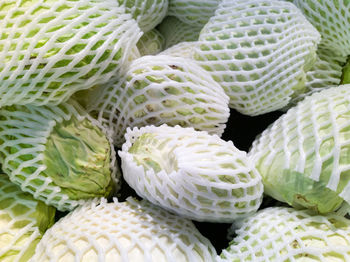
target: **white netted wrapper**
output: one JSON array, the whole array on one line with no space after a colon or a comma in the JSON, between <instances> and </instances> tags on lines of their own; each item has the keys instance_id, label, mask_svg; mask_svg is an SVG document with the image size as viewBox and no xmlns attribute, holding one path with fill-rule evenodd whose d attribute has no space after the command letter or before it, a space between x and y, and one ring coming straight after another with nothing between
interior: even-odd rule
<instances>
[{"instance_id":1,"label":"white netted wrapper","mask_svg":"<svg viewBox=\"0 0 350 262\"><path fill-rule=\"evenodd\" d=\"M314 65L306 74L306 87L305 91L292 99L288 107L292 107L298 102L308 96L314 93L330 87L340 85L342 78L343 65L346 63L347 57L340 56L335 54L329 50L319 48L317 51L317 56L316 61Z\"/></svg>"},{"instance_id":2,"label":"white netted wrapper","mask_svg":"<svg viewBox=\"0 0 350 262\"><path fill-rule=\"evenodd\" d=\"M37 244L40 240L46 229L54 223L55 209L47 206L43 203L34 199L29 193L25 193L16 185L9 181L7 175L0 173L0 257L1 261L12 261L16 262L21 261L27 261L34 254L34 250Z\"/></svg>"},{"instance_id":3,"label":"white netted wrapper","mask_svg":"<svg viewBox=\"0 0 350 262\"><path fill-rule=\"evenodd\" d=\"M147 32L151 30L157 26L163 19L166 16L168 8L168 0L117 0L119 4L125 7L126 12L130 13L137 22L139 26L143 32Z\"/></svg>"},{"instance_id":4,"label":"white netted wrapper","mask_svg":"<svg viewBox=\"0 0 350 262\"><path fill-rule=\"evenodd\" d=\"M0 161L4 172L10 177L11 181L20 186L23 191L31 193L35 198L55 207L59 210L63 211L72 209L78 205L84 203L87 199L81 199L77 196L77 200L71 199L44 171L49 168L45 163L46 144L55 126L74 117L77 121L82 121L87 118L92 125L104 134L110 148L109 162L109 171L111 178L117 189L120 176L116 163L116 154L114 149L110 132L103 127L99 122L91 117L77 105L72 102L68 103L63 103L57 106L46 106L38 107L29 105L25 106L18 106L4 107L0 109ZM65 159L64 156L59 155L57 156L51 156L53 162L63 159L80 172L82 168L88 170L90 162L84 166L85 162L73 159L75 162L69 162L71 159ZM84 178L88 174L81 174L81 182L85 183ZM68 132L66 139L71 138ZM71 189L75 189L75 185L71 185ZM72 152L75 152L76 148L72 148ZM102 154L104 158L106 153Z\"/></svg>"},{"instance_id":5,"label":"white netted wrapper","mask_svg":"<svg viewBox=\"0 0 350 262\"><path fill-rule=\"evenodd\" d=\"M245 261L259 262L272 261L280 262L295 261L317 261L321 262L340 261L350 261L350 220L333 214L325 216L315 215L306 211L298 211L291 208L279 207L275 207L262 210L250 217L244 220L236 232L237 236L233 240L228 248L222 251L221 255L218 261L236 262Z\"/></svg>"},{"instance_id":6,"label":"white netted wrapper","mask_svg":"<svg viewBox=\"0 0 350 262\"><path fill-rule=\"evenodd\" d=\"M37 247L32 262L46 261L69 262L77 261L81 262L96 261L102 262L109 261L132 262L170 262L215 261L216 252L210 241L200 234L191 221L174 215L159 208L146 201L138 201L129 197L126 202L118 203L115 198L113 203L108 203L103 199L99 202L90 203L78 208L59 221L50 229L46 232L42 240Z\"/></svg>"},{"instance_id":7,"label":"white netted wrapper","mask_svg":"<svg viewBox=\"0 0 350 262\"><path fill-rule=\"evenodd\" d=\"M227 142L215 135L211 135L203 131L196 131L192 128L172 127L163 125L159 127L149 126L140 128L128 129L126 135L126 141L123 145L122 150L118 152L120 157L124 179L140 196L168 210L197 221L224 222L231 222L238 218L247 216L255 212L259 208L262 199L263 187L260 176L244 152L237 149L231 141Z\"/></svg>"},{"instance_id":8,"label":"white netted wrapper","mask_svg":"<svg viewBox=\"0 0 350 262\"><path fill-rule=\"evenodd\" d=\"M165 42L163 35L157 30L153 29L149 31L143 34L143 35L140 39L137 44L138 49L141 55L141 56L150 55L155 55L162 51L164 46Z\"/></svg>"},{"instance_id":9,"label":"white netted wrapper","mask_svg":"<svg viewBox=\"0 0 350 262\"><path fill-rule=\"evenodd\" d=\"M350 2L347 0L294 0L294 4L303 12L306 17L317 29L320 33L322 37L320 45L324 48L331 50L335 53L344 56L350 55L350 33L349 29L350 25Z\"/></svg>"},{"instance_id":10,"label":"white netted wrapper","mask_svg":"<svg viewBox=\"0 0 350 262\"><path fill-rule=\"evenodd\" d=\"M349 157L350 143L350 85L343 85L327 89L306 98L288 111L261 134L254 142L249 154L252 158L263 179L265 193L279 200L296 206L300 205L325 213L335 210L342 204L343 200L350 204L350 161Z\"/></svg>"},{"instance_id":11,"label":"white netted wrapper","mask_svg":"<svg viewBox=\"0 0 350 262\"><path fill-rule=\"evenodd\" d=\"M167 55L172 56L181 57L189 59L192 59L193 55L193 48L196 43L197 42L191 41L193 42L181 42L166 49L160 53L158 54L161 55Z\"/></svg>"},{"instance_id":12,"label":"white netted wrapper","mask_svg":"<svg viewBox=\"0 0 350 262\"><path fill-rule=\"evenodd\" d=\"M305 72L311 68L315 61L317 44L320 37L317 31L294 5L288 2L273 0L269 1L261 0L238 0L236 1L225 1L220 4L214 15L204 27L199 36L199 45L194 46L194 57L202 67L208 71L219 84L223 87L230 98L230 106L243 114L252 115L257 115L280 109L288 104L291 98L305 87Z\"/></svg>"},{"instance_id":13,"label":"white netted wrapper","mask_svg":"<svg viewBox=\"0 0 350 262\"><path fill-rule=\"evenodd\" d=\"M167 15L176 17L183 22L187 24L195 26L202 27L206 24L211 16L213 16L216 9L220 1L218 0L169 0L169 9Z\"/></svg>"},{"instance_id":14,"label":"white netted wrapper","mask_svg":"<svg viewBox=\"0 0 350 262\"><path fill-rule=\"evenodd\" d=\"M197 41L199 36L200 30L203 28L201 27L189 25L172 16L167 16L157 28L164 37L165 39L165 49L182 42L191 41Z\"/></svg>"},{"instance_id":15,"label":"white netted wrapper","mask_svg":"<svg viewBox=\"0 0 350 262\"><path fill-rule=\"evenodd\" d=\"M125 9L119 6L115 0L100 1L90 0L69 0L47 1L40 0L26 1L4 0L0 7L0 83L0 106L16 104L29 104L42 105L50 103L57 104L66 100L76 91L89 88L96 84L104 83L114 76L121 68L127 64L130 51L136 44L141 35L137 24L129 14L125 14Z\"/></svg>"},{"instance_id":16,"label":"white netted wrapper","mask_svg":"<svg viewBox=\"0 0 350 262\"><path fill-rule=\"evenodd\" d=\"M190 60L185 58L160 55L155 56L145 56L133 61L124 78L117 82L105 87L103 86L89 94L91 104L87 105L87 110L108 128L113 130L114 143L119 146L125 141L124 137L127 127L168 124L172 125L191 126L198 130L205 130L213 134L221 135L225 128L229 115L228 98L223 90L211 77L207 72Z\"/></svg>"}]
</instances>

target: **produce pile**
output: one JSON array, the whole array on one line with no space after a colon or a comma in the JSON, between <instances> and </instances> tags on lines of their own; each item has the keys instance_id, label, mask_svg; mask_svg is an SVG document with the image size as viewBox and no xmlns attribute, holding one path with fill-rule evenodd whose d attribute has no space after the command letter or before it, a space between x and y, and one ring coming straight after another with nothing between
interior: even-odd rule
<instances>
[{"instance_id":1,"label":"produce pile","mask_svg":"<svg viewBox=\"0 0 350 262\"><path fill-rule=\"evenodd\" d=\"M350 0L103 0L0 0L0 261L85 261L322 261L350 261Z\"/></svg>"}]
</instances>

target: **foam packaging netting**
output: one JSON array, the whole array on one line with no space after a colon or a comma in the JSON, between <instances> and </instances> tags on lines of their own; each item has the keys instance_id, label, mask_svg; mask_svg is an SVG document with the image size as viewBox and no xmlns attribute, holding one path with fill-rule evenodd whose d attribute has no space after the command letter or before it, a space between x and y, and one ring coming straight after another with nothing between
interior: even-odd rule
<instances>
[{"instance_id":1,"label":"foam packaging netting","mask_svg":"<svg viewBox=\"0 0 350 262\"><path fill-rule=\"evenodd\" d=\"M168 0L117 0L119 4L125 8L126 12L130 13L137 22L142 31L145 32L149 31L156 27L163 19L166 15L168 10Z\"/></svg>"},{"instance_id":2,"label":"foam packaging netting","mask_svg":"<svg viewBox=\"0 0 350 262\"><path fill-rule=\"evenodd\" d=\"M164 48L166 49L181 42L194 41L198 40L199 34L202 27L200 27L189 25L185 23L173 16L167 16L157 28L162 35L163 35L165 40L165 44Z\"/></svg>"},{"instance_id":3,"label":"foam packaging netting","mask_svg":"<svg viewBox=\"0 0 350 262\"><path fill-rule=\"evenodd\" d=\"M228 97L220 86L199 66L189 59L162 55L155 56L145 56L133 61L125 77L116 83L112 83L107 86L102 86L89 94L87 110L107 128L113 130L114 143L119 146L125 141L124 137L127 127L167 124L172 125L191 126L198 130L205 130L213 134L221 135L225 128L229 116Z\"/></svg>"},{"instance_id":4,"label":"foam packaging netting","mask_svg":"<svg viewBox=\"0 0 350 262\"><path fill-rule=\"evenodd\" d=\"M334 54L332 51L320 48L317 51L317 56L316 61L314 65L306 74L306 87L305 91L292 99L290 103L287 107L289 108L293 106L298 102L305 98L305 97L329 87L336 86L341 84L343 67L346 63L347 57L342 56Z\"/></svg>"},{"instance_id":5,"label":"foam packaging netting","mask_svg":"<svg viewBox=\"0 0 350 262\"><path fill-rule=\"evenodd\" d=\"M346 56L350 55L350 31L348 30L350 26L350 2L347 0L339 0L335 1L331 0L294 0L294 4L301 10L306 17L317 29L320 33L322 37L320 45L324 48L331 50L335 53L342 56Z\"/></svg>"},{"instance_id":6,"label":"foam packaging netting","mask_svg":"<svg viewBox=\"0 0 350 262\"><path fill-rule=\"evenodd\" d=\"M46 233L37 247L32 261L38 262L43 261L63 261L68 262L79 261L83 262L92 261L113 261L130 262L135 261L180 262L215 261L216 251L209 241L199 233L191 221L174 215L154 206L146 201L138 201L129 197L126 202L118 203L115 198L113 203L107 203L104 199L90 203L78 208L60 220L50 229Z\"/></svg>"},{"instance_id":7,"label":"foam packaging netting","mask_svg":"<svg viewBox=\"0 0 350 262\"><path fill-rule=\"evenodd\" d=\"M143 34L143 35L138 42L137 45L139 51L141 56L150 55L155 55L162 51L164 46L165 42L163 35L156 29L153 29L149 31Z\"/></svg>"},{"instance_id":8,"label":"foam packaging netting","mask_svg":"<svg viewBox=\"0 0 350 262\"><path fill-rule=\"evenodd\" d=\"M35 247L40 240L46 229L54 223L55 208L46 206L43 202L35 200L29 193L25 193L16 185L9 181L7 175L3 174L0 174L0 259L3 261L27 261L33 255Z\"/></svg>"},{"instance_id":9,"label":"foam packaging netting","mask_svg":"<svg viewBox=\"0 0 350 262\"><path fill-rule=\"evenodd\" d=\"M249 153L263 179L265 193L272 196L278 200L292 204L293 202L300 203L306 199L302 205L326 213L337 209L340 204L350 203L350 161L349 157L350 143L350 84L332 87L307 97L280 117L255 140Z\"/></svg>"},{"instance_id":10,"label":"foam packaging netting","mask_svg":"<svg viewBox=\"0 0 350 262\"><path fill-rule=\"evenodd\" d=\"M208 21L211 16L213 16L216 9L220 1L218 0L199 0L201 1L195 0L169 0L169 7L167 15L176 17L183 22L187 24L199 27L203 27Z\"/></svg>"},{"instance_id":11,"label":"foam packaging netting","mask_svg":"<svg viewBox=\"0 0 350 262\"><path fill-rule=\"evenodd\" d=\"M58 104L68 99L76 91L89 88L96 84L105 82L113 77L127 64L130 51L142 35L136 23L129 14L125 14L124 8L118 6L116 0L99 1L91 0L70 0L48 1L39 0L23 1L5 0L0 6L0 61L3 61L0 65L0 106L16 104L29 104L42 105L50 103Z\"/></svg>"},{"instance_id":12,"label":"foam packaging netting","mask_svg":"<svg viewBox=\"0 0 350 262\"><path fill-rule=\"evenodd\" d=\"M84 203L87 199L80 199L74 200L69 197L45 172L48 166L44 165L46 144L51 133L55 126L74 117L80 121L86 119L105 134L110 147L110 175L115 184L116 189L118 189L120 174L116 163L116 154L114 149L110 132L103 127L99 122L91 117L75 103L69 102L54 106L46 106L38 107L29 105L25 106L14 106L4 107L0 109L0 161L4 172L10 177L11 181L20 186L23 191L31 193L35 198L55 207L59 210L63 211L72 209L78 205ZM85 164L78 161L70 164L73 166ZM68 139L70 134L66 134Z\"/></svg>"},{"instance_id":13,"label":"foam packaging netting","mask_svg":"<svg viewBox=\"0 0 350 262\"><path fill-rule=\"evenodd\" d=\"M299 9L295 7L292 3L274 0L269 1L261 0L238 0L236 1L222 1L214 15L204 27L201 32L198 40L199 44L194 47L194 57L201 66L209 72L218 83L223 87L230 98L230 106L244 114L253 116L277 110L287 105L293 96L305 88L305 72L309 70L315 62L317 45L320 36L316 29L308 22Z\"/></svg>"},{"instance_id":14,"label":"foam packaging netting","mask_svg":"<svg viewBox=\"0 0 350 262\"><path fill-rule=\"evenodd\" d=\"M231 222L238 218L250 215L258 209L262 200L263 187L260 176L253 164L248 158L245 152L238 150L231 141L227 142L215 135L211 135L203 131L196 131L192 128L172 127L164 125L159 127L149 126L140 128L128 129L125 142L119 154L124 178L131 187L142 197L170 211L191 219L199 221L222 222Z\"/></svg>"},{"instance_id":15,"label":"foam packaging netting","mask_svg":"<svg viewBox=\"0 0 350 262\"><path fill-rule=\"evenodd\" d=\"M222 252L218 262L228 261L232 262L247 261L261 262L270 261L282 262L293 261L318 261L322 262L337 261L350 261L350 220L332 213L326 216L316 215L307 211L299 211L292 208L280 207L270 207L262 210L241 222L236 232L237 236L233 240L228 248Z\"/></svg>"}]
</instances>

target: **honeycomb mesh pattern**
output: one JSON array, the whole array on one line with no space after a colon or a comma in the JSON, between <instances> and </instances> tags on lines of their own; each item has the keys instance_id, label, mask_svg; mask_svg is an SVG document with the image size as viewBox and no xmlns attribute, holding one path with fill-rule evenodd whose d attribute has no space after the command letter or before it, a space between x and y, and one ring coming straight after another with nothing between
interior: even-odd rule
<instances>
[{"instance_id":1,"label":"honeycomb mesh pattern","mask_svg":"<svg viewBox=\"0 0 350 262\"><path fill-rule=\"evenodd\" d=\"M8 174L12 182L20 186L23 191L31 193L35 198L55 207L60 211L70 210L87 200L71 200L66 194L62 193L60 188L43 171L47 168L43 162L45 146L47 140L55 125L74 116L79 120L87 118L95 125L104 131L109 140L111 147L111 161L110 165L112 178L117 185L118 183L120 174L118 173L115 161L116 157L110 133L97 121L89 116L76 105L68 103L64 103L57 106L47 106L39 107L27 105L28 106L14 106L1 108L0 113L0 139L1 143L0 150L0 159L3 171Z\"/></svg>"},{"instance_id":2,"label":"honeycomb mesh pattern","mask_svg":"<svg viewBox=\"0 0 350 262\"><path fill-rule=\"evenodd\" d=\"M208 71L219 84L223 87L230 98L230 106L242 113L254 116L279 109L287 105L294 94L304 88L305 72L315 63L316 47L320 37L316 29L309 23L298 9L292 3L274 0L270 1L260 0L238 0L236 1L223 1L219 6L214 15L204 27L199 36L199 44L194 47L194 57L202 67Z\"/></svg>"},{"instance_id":3,"label":"honeycomb mesh pattern","mask_svg":"<svg viewBox=\"0 0 350 262\"><path fill-rule=\"evenodd\" d=\"M350 2L347 0L294 0L294 4L301 10L306 17L317 29L320 33L322 37L320 45L321 46L330 50L342 56L346 56L350 55L350 34L349 30L350 24Z\"/></svg>"},{"instance_id":4,"label":"honeycomb mesh pattern","mask_svg":"<svg viewBox=\"0 0 350 262\"><path fill-rule=\"evenodd\" d=\"M332 51L318 48L317 52L317 56L316 61L314 65L306 74L306 87L305 91L294 98L292 100L288 107L290 108L303 99L307 96L324 89L332 86L339 85L341 81L343 66L346 62L346 57L335 55Z\"/></svg>"},{"instance_id":5,"label":"honeycomb mesh pattern","mask_svg":"<svg viewBox=\"0 0 350 262\"><path fill-rule=\"evenodd\" d=\"M177 44L172 46L171 47L166 49L160 53L158 54L161 55L167 55L171 56L182 57L188 59L192 59L193 55L193 48L196 43L197 42L181 42Z\"/></svg>"},{"instance_id":6,"label":"honeycomb mesh pattern","mask_svg":"<svg viewBox=\"0 0 350 262\"><path fill-rule=\"evenodd\" d=\"M183 0L170 0L169 5L168 15L177 17L178 19L187 24L195 26L202 27L206 24L211 16L213 16L216 9L219 3L219 0L207 0L203 1Z\"/></svg>"},{"instance_id":7,"label":"honeycomb mesh pattern","mask_svg":"<svg viewBox=\"0 0 350 262\"><path fill-rule=\"evenodd\" d=\"M175 17L171 16L167 16L157 28L164 37L165 41L165 49L182 42L191 41L197 41L199 36L200 31L203 27L197 27L190 25L184 23Z\"/></svg>"},{"instance_id":8,"label":"honeycomb mesh pattern","mask_svg":"<svg viewBox=\"0 0 350 262\"><path fill-rule=\"evenodd\" d=\"M157 30L153 29L149 31L143 34L143 35L138 42L137 45L139 51L141 56L150 55L155 55L162 51L164 46L165 42L163 35Z\"/></svg>"},{"instance_id":9,"label":"honeycomb mesh pattern","mask_svg":"<svg viewBox=\"0 0 350 262\"><path fill-rule=\"evenodd\" d=\"M147 32L151 30L157 26L163 19L166 16L168 8L168 0L117 0L119 4L125 7L126 12L130 13L137 22L139 26L143 32Z\"/></svg>"},{"instance_id":10,"label":"honeycomb mesh pattern","mask_svg":"<svg viewBox=\"0 0 350 262\"><path fill-rule=\"evenodd\" d=\"M0 217L1 221L0 228L0 257L6 261L22 261L31 248L35 248L36 243L41 239L42 235L38 227L38 222L35 217L34 213L38 212L37 207L39 203L30 194L22 192L18 186L10 182L5 174L0 174L0 201L1 205L0 212ZM48 220L50 219L49 214L44 212L43 208L42 215ZM51 216L52 220L49 224L53 224L54 216ZM49 211L49 209L45 210L45 211Z\"/></svg>"},{"instance_id":11,"label":"honeycomb mesh pattern","mask_svg":"<svg viewBox=\"0 0 350 262\"><path fill-rule=\"evenodd\" d=\"M217 135L212 136L203 131L196 131L192 128L170 127L164 125L159 127L149 126L141 128L128 129L125 142L120 153L123 175L128 184L142 197L168 210L197 221L224 222L231 222L236 219L254 213L259 208L262 198L263 188L260 176L255 169L252 162L248 160L245 152L239 150L233 145L232 141L228 142L221 140ZM161 168L148 168L144 167L145 162L157 163ZM133 151L135 146L142 147L137 152ZM146 155L142 154L142 149L146 151Z\"/></svg>"},{"instance_id":12,"label":"honeycomb mesh pattern","mask_svg":"<svg viewBox=\"0 0 350 262\"><path fill-rule=\"evenodd\" d=\"M283 262L292 261L317 261L321 262L336 261L350 261L350 223L348 219L332 214L326 216L314 215L306 211L299 211L291 208L279 207L265 208L252 216L244 220L236 232L237 236L233 240L228 248L223 251L218 261L228 261L232 262L247 261L261 262L270 261Z\"/></svg>"},{"instance_id":13,"label":"honeycomb mesh pattern","mask_svg":"<svg viewBox=\"0 0 350 262\"><path fill-rule=\"evenodd\" d=\"M160 125L164 123L171 125L191 126L199 130L203 130L220 135L223 133L229 116L228 98L220 86L201 68L190 60L184 58L158 55L159 56L145 56L133 61L124 79L96 90L90 95L91 105L87 106L88 111L107 127L113 129L114 136L114 143L119 147L124 141L124 135L127 127L151 125ZM95 99L100 92L100 98Z\"/></svg>"},{"instance_id":14,"label":"honeycomb mesh pattern","mask_svg":"<svg viewBox=\"0 0 350 262\"><path fill-rule=\"evenodd\" d=\"M255 140L249 153L262 177L265 188L267 190L265 181L274 177L282 176L281 170L289 170L312 179L314 181L322 181L327 188L335 192L348 203L350 203L350 176L349 178L350 162L348 159L348 155L350 140L349 132L350 128L350 85L343 85L324 90L304 99L297 106L292 108L275 122L261 134L259 138Z\"/></svg>"},{"instance_id":15,"label":"honeycomb mesh pattern","mask_svg":"<svg viewBox=\"0 0 350 262\"><path fill-rule=\"evenodd\" d=\"M125 10L114 1L67 0L51 1L38 0L24 1L4 0L0 6L0 62L0 80L1 84L0 93L0 106L16 104L29 104L42 105L50 103L58 104L66 100L76 91L89 88L96 84L105 82L114 76L121 68L127 64L131 49L135 46L141 34L137 24Z\"/></svg>"},{"instance_id":16,"label":"honeycomb mesh pattern","mask_svg":"<svg viewBox=\"0 0 350 262\"><path fill-rule=\"evenodd\" d=\"M46 233L37 248L32 261L38 262L43 261L63 261L68 262L79 261L83 262L92 261L120 261L124 262L143 261L171 262L214 261L216 255L216 251L209 241L199 233L191 221L174 215L154 206L148 202L144 201L139 202L129 197L126 202L118 203L115 198L113 203L107 203L103 200L82 206L78 208L59 221L50 229Z\"/></svg>"}]
</instances>

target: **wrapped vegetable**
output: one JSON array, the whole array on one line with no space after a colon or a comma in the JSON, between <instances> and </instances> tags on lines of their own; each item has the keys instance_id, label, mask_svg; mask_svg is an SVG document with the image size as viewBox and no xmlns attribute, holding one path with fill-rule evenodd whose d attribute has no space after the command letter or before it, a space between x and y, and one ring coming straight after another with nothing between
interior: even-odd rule
<instances>
[{"instance_id":1,"label":"wrapped vegetable","mask_svg":"<svg viewBox=\"0 0 350 262\"><path fill-rule=\"evenodd\" d=\"M199 44L194 47L194 57L202 67L208 71L219 84L223 87L230 98L230 106L240 112L252 116L262 114L283 108L289 103L292 98L305 90L305 74L314 64L316 57L316 50L320 37L317 31L294 5L288 2L274 0L270 1L260 0L238 0L236 1L223 1L219 6L214 15L204 27L201 32L198 40Z\"/></svg>"},{"instance_id":2,"label":"wrapped vegetable","mask_svg":"<svg viewBox=\"0 0 350 262\"><path fill-rule=\"evenodd\" d=\"M35 200L29 193L25 193L16 185L10 182L8 178L5 174L0 174L0 260L5 262L14 261L28 261L34 253L35 248L46 230L54 224L55 208L47 206L47 205L40 201Z\"/></svg>"},{"instance_id":3,"label":"wrapped vegetable","mask_svg":"<svg viewBox=\"0 0 350 262\"><path fill-rule=\"evenodd\" d=\"M263 262L267 261L274 262L281 262L294 261L298 262L313 261L349 261L350 257L350 220L343 217L332 214L325 216L316 215L308 211L298 211L291 208L281 207L265 208L252 216L239 223L239 227L236 231L237 236L233 240L228 248L222 251L221 256L217 261L238 262L242 261Z\"/></svg>"},{"instance_id":4,"label":"wrapped vegetable","mask_svg":"<svg viewBox=\"0 0 350 262\"><path fill-rule=\"evenodd\" d=\"M177 17L180 20L185 23L193 26L202 27L207 23L210 17L214 15L214 13L220 1L218 0L199 0L201 1L195 0L169 0L169 6L168 15Z\"/></svg>"},{"instance_id":5,"label":"wrapped vegetable","mask_svg":"<svg viewBox=\"0 0 350 262\"><path fill-rule=\"evenodd\" d=\"M294 4L301 10L306 17L320 33L322 37L320 45L322 47L330 50L339 55L344 56L350 55L350 33L349 29L350 25L350 2L347 0L294 0Z\"/></svg>"},{"instance_id":6,"label":"wrapped vegetable","mask_svg":"<svg viewBox=\"0 0 350 262\"><path fill-rule=\"evenodd\" d=\"M164 36L165 42L165 49L182 42L189 41L197 41L199 36L200 30L203 28L186 24L181 21L175 17L171 16L167 16L158 27L157 27L160 33Z\"/></svg>"},{"instance_id":7,"label":"wrapped vegetable","mask_svg":"<svg viewBox=\"0 0 350 262\"><path fill-rule=\"evenodd\" d=\"M141 55L141 56L150 55L155 55L162 51L163 50L164 42L165 42L164 38L157 29L153 29L149 31L143 34L143 35L140 39L137 44L138 49Z\"/></svg>"},{"instance_id":8,"label":"wrapped vegetable","mask_svg":"<svg viewBox=\"0 0 350 262\"><path fill-rule=\"evenodd\" d=\"M107 203L103 198L100 202L96 201L78 208L59 221L50 229L46 233L36 249L32 262L51 261L78 262L99 261L135 261L139 262L146 261L169 262L182 261L186 262L215 261L216 251L208 240L200 234L191 221L174 215L158 208L145 201L139 202L129 197L126 202L118 203L115 198L114 203Z\"/></svg>"},{"instance_id":9,"label":"wrapped vegetable","mask_svg":"<svg viewBox=\"0 0 350 262\"><path fill-rule=\"evenodd\" d=\"M305 207L321 213L333 212L346 203L350 204L350 179L349 175L350 163L349 155L350 149L350 85L341 85L343 86L329 88L304 99L275 122L256 139L249 153L262 177L265 193L280 201L285 202L295 207Z\"/></svg>"},{"instance_id":10,"label":"wrapped vegetable","mask_svg":"<svg viewBox=\"0 0 350 262\"><path fill-rule=\"evenodd\" d=\"M261 177L247 157L246 153L235 148L232 142L223 141L216 135L211 136L206 132L196 131L192 128L170 127L163 125L159 127L149 126L141 128L128 129L126 135L126 141L119 153L122 163L122 169L124 178L128 183L139 195L164 208L185 217L199 221L222 222L231 222L238 218L250 215L258 209L261 203L263 190Z\"/></svg>"},{"instance_id":11,"label":"wrapped vegetable","mask_svg":"<svg viewBox=\"0 0 350 262\"><path fill-rule=\"evenodd\" d=\"M178 57L159 55L155 56L145 56L133 61L125 77L117 82L80 95L87 97L88 102L86 106L87 110L109 129L113 129L114 142L118 147L125 141L124 137L127 127L131 126L160 125L164 123L171 125L191 126L199 130L205 130L211 133L222 135L229 115L228 98L221 87L200 67L191 60Z\"/></svg>"},{"instance_id":12,"label":"wrapped vegetable","mask_svg":"<svg viewBox=\"0 0 350 262\"><path fill-rule=\"evenodd\" d=\"M10 177L11 181L20 186L23 191L31 193L36 198L63 211L71 209L91 198L111 195L118 180L116 176L115 154L109 133L95 120L90 117L76 105L64 103L58 106L45 106L41 107L31 106L8 106L0 109L0 160L4 172Z\"/></svg>"},{"instance_id":13,"label":"wrapped vegetable","mask_svg":"<svg viewBox=\"0 0 350 262\"><path fill-rule=\"evenodd\" d=\"M125 8L126 12L130 13L137 22L139 26L143 32L147 32L151 30L157 26L163 19L166 16L168 8L168 0L117 0L117 2Z\"/></svg>"},{"instance_id":14,"label":"wrapped vegetable","mask_svg":"<svg viewBox=\"0 0 350 262\"><path fill-rule=\"evenodd\" d=\"M189 41L191 42L181 42L166 49L160 53L158 54L161 55L167 55L172 56L181 57L189 59L192 59L193 53L193 48L196 43L197 42L193 42Z\"/></svg>"},{"instance_id":15,"label":"wrapped vegetable","mask_svg":"<svg viewBox=\"0 0 350 262\"><path fill-rule=\"evenodd\" d=\"M119 6L115 0L100 1L90 0L26 1L4 0L0 6L0 102L0 106L26 104L42 105L50 103L58 104L68 99L76 91L89 88L97 84L104 83L116 75L128 62L131 50L135 47L141 33L136 23L129 14L125 14L125 9Z\"/></svg>"}]
</instances>

